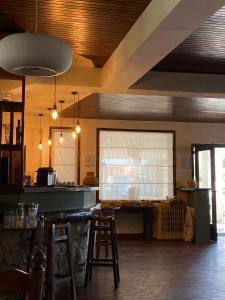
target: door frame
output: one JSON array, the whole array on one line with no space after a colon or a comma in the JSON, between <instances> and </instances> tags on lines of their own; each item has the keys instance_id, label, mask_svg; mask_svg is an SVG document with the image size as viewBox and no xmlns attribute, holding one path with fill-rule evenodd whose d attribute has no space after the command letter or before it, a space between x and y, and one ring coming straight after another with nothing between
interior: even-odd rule
<instances>
[{"instance_id":1,"label":"door frame","mask_svg":"<svg viewBox=\"0 0 225 300\"><path fill-rule=\"evenodd\" d=\"M210 224L211 232L211 239L215 241L217 241L217 224L216 197L216 180L215 159L215 148L225 148L225 144L196 144L196 143L191 145L191 149L192 157L191 162L192 160L192 179L194 180L198 180L199 178L198 179L199 173L195 174L195 167L198 161L196 154L195 156L196 149L197 147L197 151L201 151L208 150L210 151L211 167L211 182L212 202L212 224ZM198 168L196 168L197 173L198 172ZM196 178L194 178L194 175L196 175Z\"/></svg>"}]
</instances>

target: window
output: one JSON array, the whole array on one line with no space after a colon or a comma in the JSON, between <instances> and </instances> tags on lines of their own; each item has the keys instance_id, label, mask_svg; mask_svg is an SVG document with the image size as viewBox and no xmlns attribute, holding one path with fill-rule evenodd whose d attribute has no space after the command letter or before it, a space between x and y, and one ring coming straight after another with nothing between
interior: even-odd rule
<instances>
[{"instance_id":1,"label":"window","mask_svg":"<svg viewBox=\"0 0 225 300\"><path fill-rule=\"evenodd\" d=\"M99 129L99 179L100 191L99 196L100 200L162 200L167 198L165 197L174 195L174 170L173 166L174 148L174 132L141 131L109 130Z\"/></svg>"},{"instance_id":2,"label":"window","mask_svg":"<svg viewBox=\"0 0 225 300\"><path fill-rule=\"evenodd\" d=\"M61 129L52 128L51 131L52 140L51 153L51 165L57 173L57 178L59 182L74 182L76 185L78 181L77 178L77 139L72 139L71 129L62 129L64 140L65 141L61 144L59 140Z\"/></svg>"}]
</instances>

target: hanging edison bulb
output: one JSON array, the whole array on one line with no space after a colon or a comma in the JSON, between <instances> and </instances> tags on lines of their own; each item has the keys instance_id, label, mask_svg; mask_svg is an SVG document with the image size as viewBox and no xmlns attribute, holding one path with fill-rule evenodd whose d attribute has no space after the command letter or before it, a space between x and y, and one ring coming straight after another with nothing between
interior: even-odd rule
<instances>
[{"instance_id":1,"label":"hanging edison bulb","mask_svg":"<svg viewBox=\"0 0 225 300\"><path fill-rule=\"evenodd\" d=\"M48 141L48 146L51 146L52 144L51 138L49 136Z\"/></svg>"},{"instance_id":2,"label":"hanging edison bulb","mask_svg":"<svg viewBox=\"0 0 225 300\"><path fill-rule=\"evenodd\" d=\"M57 107L55 103L53 106L52 113L52 119L56 120L58 117Z\"/></svg>"},{"instance_id":3,"label":"hanging edison bulb","mask_svg":"<svg viewBox=\"0 0 225 300\"><path fill-rule=\"evenodd\" d=\"M77 122L76 129L75 129L77 134L78 134L82 131L81 130L79 122Z\"/></svg>"},{"instance_id":4,"label":"hanging edison bulb","mask_svg":"<svg viewBox=\"0 0 225 300\"><path fill-rule=\"evenodd\" d=\"M59 102L61 106L61 116L60 121L61 119L61 131L59 140L61 144L62 144L64 140L62 130L62 113L63 109L62 111L62 105L64 102L64 100L60 100Z\"/></svg>"},{"instance_id":5,"label":"hanging edison bulb","mask_svg":"<svg viewBox=\"0 0 225 300\"><path fill-rule=\"evenodd\" d=\"M39 126L40 136L40 141L38 146L39 150L42 150L43 149L42 138L42 131L41 133L42 127L42 123L41 122L43 114L38 114L40 122Z\"/></svg>"},{"instance_id":6,"label":"hanging edison bulb","mask_svg":"<svg viewBox=\"0 0 225 300\"><path fill-rule=\"evenodd\" d=\"M56 75L54 78L54 104L52 110L52 119L56 120L58 117L58 115L56 103Z\"/></svg>"},{"instance_id":7,"label":"hanging edison bulb","mask_svg":"<svg viewBox=\"0 0 225 300\"><path fill-rule=\"evenodd\" d=\"M49 132L50 130L50 116L52 108L50 107L48 108L49 116L49 125L48 123L49 127ZM49 135L48 140L48 146L51 146L52 144L51 138Z\"/></svg>"},{"instance_id":8,"label":"hanging edison bulb","mask_svg":"<svg viewBox=\"0 0 225 300\"><path fill-rule=\"evenodd\" d=\"M64 140L62 132L61 132L59 140L61 144L62 144Z\"/></svg>"},{"instance_id":9,"label":"hanging edison bulb","mask_svg":"<svg viewBox=\"0 0 225 300\"><path fill-rule=\"evenodd\" d=\"M40 142L38 146L39 150L42 150L43 149L43 145L41 141Z\"/></svg>"},{"instance_id":10,"label":"hanging edison bulb","mask_svg":"<svg viewBox=\"0 0 225 300\"><path fill-rule=\"evenodd\" d=\"M75 139L76 139L77 134L76 133L75 128L72 133L72 138Z\"/></svg>"},{"instance_id":11,"label":"hanging edison bulb","mask_svg":"<svg viewBox=\"0 0 225 300\"><path fill-rule=\"evenodd\" d=\"M79 119L79 92L77 92L78 96L77 109L77 119L76 132L78 135L81 131L81 129Z\"/></svg>"}]
</instances>

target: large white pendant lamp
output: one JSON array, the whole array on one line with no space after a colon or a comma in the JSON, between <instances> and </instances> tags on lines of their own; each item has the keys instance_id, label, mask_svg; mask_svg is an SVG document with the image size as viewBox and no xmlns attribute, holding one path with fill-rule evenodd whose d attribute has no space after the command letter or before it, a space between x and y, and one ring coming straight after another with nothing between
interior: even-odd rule
<instances>
[{"instance_id":1,"label":"large white pendant lamp","mask_svg":"<svg viewBox=\"0 0 225 300\"><path fill-rule=\"evenodd\" d=\"M55 76L63 73L69 69L72 63L72 52L69 46L63 41L55 37L43 34L37 34L37 0L36 1L36 20L35 33L18 33L6 36L6 37L0 40L0 67L6 71L17 75L28 76Z\"/></svg>"}]
</instances>

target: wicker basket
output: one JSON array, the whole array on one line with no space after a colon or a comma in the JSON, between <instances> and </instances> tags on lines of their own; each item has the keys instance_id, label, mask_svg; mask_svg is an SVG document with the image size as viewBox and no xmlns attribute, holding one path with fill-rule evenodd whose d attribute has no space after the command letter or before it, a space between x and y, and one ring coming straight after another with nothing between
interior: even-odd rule
<instances>
[{"instance_id":1,"label":"wicker basket","mask_svg":"<svg viewBox=\"0 0 225 300\"><path fill-rule=\"evenodd\" d=\"M156 205L154 212L153 233L153 237L157 239L183 239L183 229L185 214L185 206L172 206L168 204L158 204L160 205Z\"/></svg>"}]
</instances>

